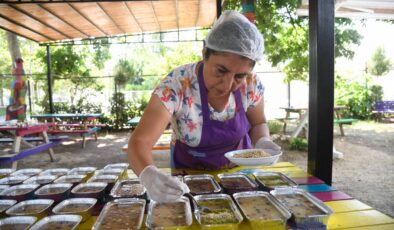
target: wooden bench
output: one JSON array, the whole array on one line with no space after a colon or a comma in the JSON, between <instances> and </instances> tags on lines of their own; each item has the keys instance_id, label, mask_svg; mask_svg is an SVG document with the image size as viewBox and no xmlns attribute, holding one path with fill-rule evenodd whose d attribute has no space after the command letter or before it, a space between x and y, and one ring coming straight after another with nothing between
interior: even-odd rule
<instances>
[{"instance_id":1,"label":"wooden bench","mask_svg":"<svg viewBox=\"0 0 394 230\"><path fill-rule=\"evenodd\" d=\"M69 139L69 136L49 136L49 141L54 142L60 142ZM44 139L41 137L23 137L22 140L28 142L44 142ZM14 139L10 138L0 138L0 143L11 143L15 140Z\"/></svg>"},{"instance_id":2,"label":"wooden bench","mask_svg":"<svg viewBox=\"0 0 394 230\"><path fill-rule=\"evenodd\" d=\"M394 101L379 101L375 103L374 110L372 111L375 117L375 120L380 121L381 121L383 117L387 116L391 117L390 116L394 115Z\"/></svg>"},{"instance_id":3,"label":"wooden bench","mask_svg":"<svg viewBox=\"0 0 394 230\"><path fill-rule=\"evenodd\" d=\"M47 150L60 143L60 141L56 142L51 142L42 144L29 149L23 150L17 153L6 154L0 156L0 164L1 166L11 164L12 162L12 167L16 169L16 162L21 159L28 156ZM54 160L52 155L50 155L50 159L52 163Z\"/></svg>"},{"instance_id":4,"label":"wooden bench","mask_svg":"<svg viewBox=\"0 0 394 230\"><path fill-rule=\"evenodd\" d=\"M340 130L341 136L345 136L344 129L343 130L343 125L350 125L354 122L358 121L357 119L349 118L344 118L342 119L336 119L334 120L334 124L338 124L340 128Z\"/></svg>"},{"instance_id":5,"label":"wooden bench","mask_svg":"<svg viewBox=\"0 0 394 230\"><path fill-rule=\"evenodd\" d=\"M56 129L48 130L47 132L54 135L59 134L79 134L82 138L82 147L85 148L86 144L86 137L92 135L94 135L96 142L98 138L97 136L97 132L102 128L98 126L95 127L91 127L87 129L68 129L64 130Z\"/></svg>"}]
</instances>

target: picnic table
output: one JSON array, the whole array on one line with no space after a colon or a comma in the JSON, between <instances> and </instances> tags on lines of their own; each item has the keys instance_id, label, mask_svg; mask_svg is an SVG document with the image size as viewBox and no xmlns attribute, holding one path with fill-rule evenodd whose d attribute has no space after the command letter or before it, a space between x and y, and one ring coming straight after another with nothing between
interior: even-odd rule
<instances>
[{"instance_id":1,"label":"picnic table","mask_svg":"<svg viewBox=\"0 0 394 230\"><path fill-rule=\"evenodd\" d=\"M304 107L280 107L280 108L285 110L286 114L285 117L286 118L278 119L284 123L283 130L284 134L286 131L286 127L287 123L291 121L295 121L298 125L297 125L295 130L290 134L291 138L293 138L297 137L300 133L302 129L306 130L306 125L308 121L308 109ZM357 119L349 118L343 118L342 115L342 111L347 108L345 107L347 106L336 105L338 106L334 106L334 124L338 124L340 129L340 132L341 136L345 136L344 128L343 125L351 125L352 123L357 121ZM297 117L292 117L291 114L295 113L299 116Z\"/></svg>"},{"instance_id":2,"label":"picnic table","mask_svg":"<svg viewBox=\"0 0 394 230\"><path fill-rule=\"evenodd\" d=\"M48 127L53 124L49 123L40 123L36 124L26 124L22 126L16 125L12 125L0 126L0 132L1 132L9 137L0 139L0 142L12 142L12 152L0 156L0 165L6 165L12 162L12 167L15 168L17 167L17 161L21 159L30 155L38 153L45 150L48 150L48 153L52 162L54 161L54 153L52 147L58 143L56 141L52 142L47 135ZM32 134L39 135L43 136L40 138L35 138L29 140L40 141L40 139L44 143L36 146L30 143L28 138L24 137ZM30 148L21 150L21 145L25 145Z\"/></svg>"},{"instance_id":3,"label":"picnic table","mask_svg":"<svg viewBox=\"0 0 394 230\"><path fill-rule=\"evenodd\" d=\"M97 123L97 119L103 115L99 113L85 113L87 114L80 113L76 113L74 114L70 113L67 114L48 114L32 115L31 117L39 120L45 122L49 121L54 124L48 132L55 135L60 134L79 134L82 138L82 147L84 148L86 145L86 136L94 135L96 142L98 138L97 133L103 125Z\"/></svg>"},{"instance_id":4,"label":"picnic table","mask_svg":"<svg viewBox=\"0 0 394 230\"><path fill-rule=\"evenodd\" d=\"M280 162L271 166L259 166L253 167L239 166L231 169L212 171L203 171L187 169L182 169L160 168L161 171L171 173L174 175L201 174L210 174L216 177L217 174L222 173L243 172L249 175L256 171L267 171L280 172L289 177L297 183L299 188L305 190L323 202L334 211L328 220L327 229L331 230L338 229L380 229L385 230L394 229L394 219L381 212L374 209L370 206L333 187L326 184L319 179L307 173L300 168L293 164L288 162ZM93 216L83 223L78 226L78 230L90 230L94 224L104 204L97 204L93 211ZM238 230L250 230L251 228L248 222L244 220L240 224ZM187 229L192 230L197 230L201 229L194 217L193 224ZM136 175L129 169L126 177L125 175L123 178L136 178ZM147 215L145 213L141 230L147 229L145 223Z\"/></svg>"}]
</instances>

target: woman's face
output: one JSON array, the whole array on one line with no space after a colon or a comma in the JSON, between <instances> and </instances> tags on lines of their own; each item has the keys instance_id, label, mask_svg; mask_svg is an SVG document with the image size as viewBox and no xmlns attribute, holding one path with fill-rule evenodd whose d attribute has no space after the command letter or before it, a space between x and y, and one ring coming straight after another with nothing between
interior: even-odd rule
<instances>
[{"instance_id":1,"label":"woman's face","mask_svg":"<svg viewBox=\"0 0 394 230\"><path fill-rule=\"evenodd\" d=\"M213 97L220 97L228 95L232 92L238 89L245 80L249 73L250 75L252 70L252 62L248 59L235 54L222 52L220 53L212 53L209 57L204 59L204 67L203 72L205 85L210 96Z\"/></svg>"}]
</instances>

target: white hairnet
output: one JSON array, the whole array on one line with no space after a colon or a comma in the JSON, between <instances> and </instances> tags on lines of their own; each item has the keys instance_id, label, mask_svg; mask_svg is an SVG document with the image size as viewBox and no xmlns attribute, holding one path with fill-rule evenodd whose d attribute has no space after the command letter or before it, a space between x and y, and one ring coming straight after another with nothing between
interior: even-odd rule
<instances>
[{"instance_id":1,"label":"white hairnet","mask_svg":"<svg viewBox=\"0 0 394 230\"><path fill-rule=\"evenodd\" d=\"M248 58L252 60L257 61L261 59L263 54L264 48L264 43L263 38L261 34L255 25L250 22L246 17L239 13L235 11L225 11L214 24L212 28L205 39L206 47L216 51L228 52L240 55Z\"/></svg>"}]
</instances>

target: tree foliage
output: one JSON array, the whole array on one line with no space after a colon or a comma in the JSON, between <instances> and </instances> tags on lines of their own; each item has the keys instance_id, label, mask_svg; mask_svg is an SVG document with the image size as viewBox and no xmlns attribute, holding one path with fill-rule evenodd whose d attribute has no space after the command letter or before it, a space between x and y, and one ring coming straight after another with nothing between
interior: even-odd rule
<instances>
[{"instance_id":1,"label":"tree foliage","mask_svg":"<svg viewBox=\"0 0 394 230\"><path fill-rule=\"evenodd\" d=\"M124 88L125 85L129 83L134 84L141 84L143 80L141 76L142 72L143 66L139 66L138 63L125 59L120 59L114 68L114 72L115 84L123 88Z\"/></svg>"},{"instance_id":2,"label":"tree foliage","mask_svg":"<svg viewBox=\"0 0 394 230\"><path fill-rule=\"evenodd\" d=\"M368 72L376 76L381 76L386 74L390 71L391 63L390 65L390 60L386 57L384 48L382 47L378 47L374 53L368 65Z\"/></svg>"},{"instance_id":3,"label":"tree foliage","mask_svg":"<svg viewBox=\"0 0 394 230\"><path fill-rule=\"evenodd\" d=\"M286 81L297 80L306 80L308 75L308 61L309 53L308 48L309 38L308 17L300 17L296 15L296 11L300 4L299 0L255 0L256 25L263 35L265 44L265 54L267 59L273 66L277 67L287 74ZM351 48L352 44L360 44L361 35L355 30L350 27L354 24L348 19L336 19L335 22L335 56L340 57L353 58L354 52ZM225 1L225 9L231 9L240 11L241 7L241 1L233 0Z\"/></svg>"}]
</instances>

